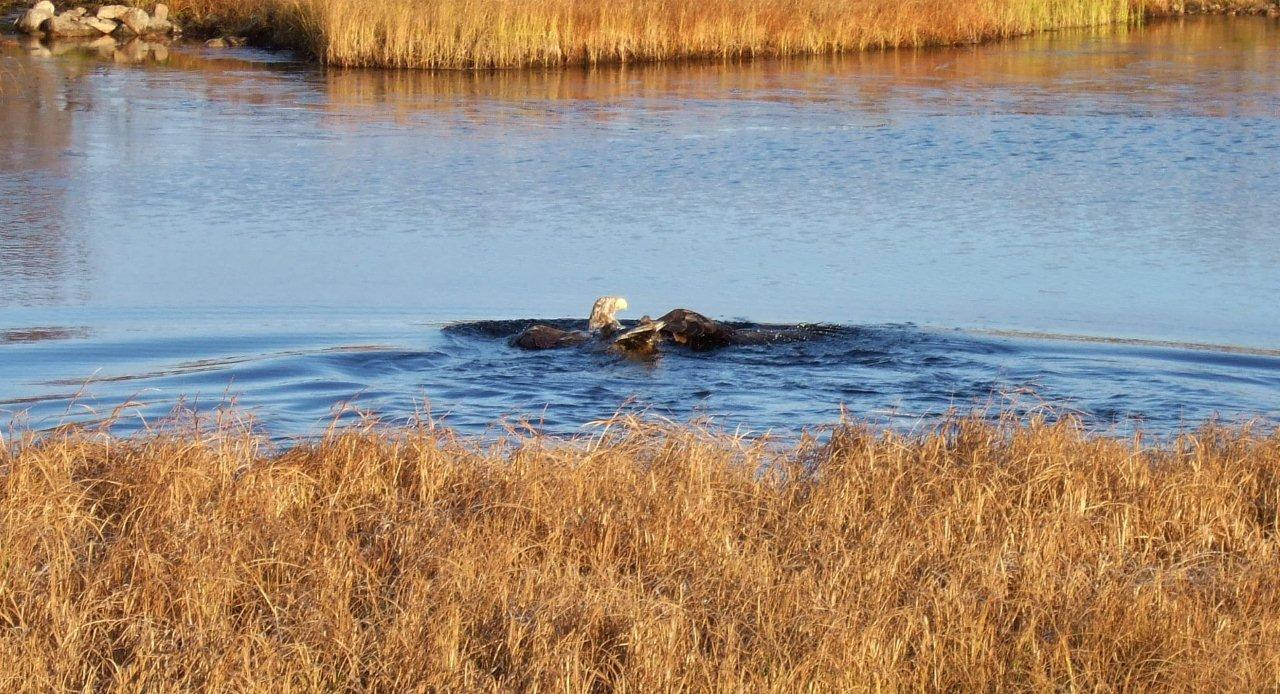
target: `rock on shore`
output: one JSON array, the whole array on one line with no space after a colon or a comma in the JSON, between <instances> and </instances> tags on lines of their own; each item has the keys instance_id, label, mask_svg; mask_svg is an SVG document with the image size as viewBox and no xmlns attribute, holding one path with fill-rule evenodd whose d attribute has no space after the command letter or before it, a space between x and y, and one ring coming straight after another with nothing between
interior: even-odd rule
<instances>
[{"instance_id":1,"label":"rock on shore","mask_svg":"<svg viewBox=\"0 0 1280 694\"><path fill-rule=\"evenodd\" d=\"M241 47L247 45L247 38L242 36L225 36L207 40L204 45L209 48L228 48Z\"/></svg>"},{"instance_id":2,"label":"rock on shore","mask_svg":"<svg viewBox=\"0 0 1280 694\"><path fill-rule=\"evenodd\" d=\"M158 3L150 15L144 10L123 5L103 5L92 15L83 6L58 13L50 0L41 0L21 15L16 24L20 31L27 34L60 38L88 38L110 35L125 37L156 37L171 36L180 33L180 28L170 20L168 6Z\"/></svg>"},{"instance_id":3,"label":"rock on shore","mask_svg":"<svg viewBox=\"0 0 1280 694\"><path fill-rule=\"evenodd\" d=\"M54 17L56 12L54 5L47 0L42 0L25 12L18 20L16 25L18 29L24 33L31 34L39 33L43 24Z\"/></svg>"}]
</instances>

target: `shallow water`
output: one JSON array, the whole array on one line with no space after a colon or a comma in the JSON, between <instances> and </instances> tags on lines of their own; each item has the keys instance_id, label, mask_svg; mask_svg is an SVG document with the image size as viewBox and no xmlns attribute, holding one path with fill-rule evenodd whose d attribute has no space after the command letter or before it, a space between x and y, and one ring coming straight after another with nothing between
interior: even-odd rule
<instances>
[{"instance_id":1,"label":"shallow water","mask_svg":"<svg viewBox=\"0 0 1280 694\"><path fill-rule=\"evenodd\" d=\"M863 54L835 59L487 74L324 71L266 53L173 48L164 64L116 65L89 54L39 57L9 41L0 54L0 415L37 428L120 411L126 431L163 416L180 396L205 408L233 399L277 435L308 433L346 402L395 420L425 406L463 430L480 431L504 415L530 415L550 431L571 432L631 400L666 416L715 415L727 424L788 431L851 414L911 427L951 407L1043 401L1082 412L1098 426L1171 431L1211 416L1280 418L1280 318L1280 23L1240 18L1158 23L1141 28L1058 33L979 47ZM522 354L494 338L440 331L448 321L580 315L605 292L626 295L640 315L684 305L721 317L777 322L827 322L847 327L825 340L704 355L672 354L651 366L585 353ZM1053 333L1251 348L1243 351L1015 337L982 331Z\"/></svg>"}]
</instances>

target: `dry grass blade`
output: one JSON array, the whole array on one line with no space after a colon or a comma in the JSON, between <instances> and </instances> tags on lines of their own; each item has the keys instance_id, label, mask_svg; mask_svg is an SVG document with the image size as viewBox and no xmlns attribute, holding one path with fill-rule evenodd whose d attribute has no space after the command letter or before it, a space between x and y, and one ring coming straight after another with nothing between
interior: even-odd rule
<instances>
[{"instance_id":1,"label":"dry grass blade","mask_svg":"<svg viewBox=\"0 0 1280 694\"><path fill-rule=\"evenodd\" d=\"M1265 690L1280 686L1280 436L1210 428L1161 447L1085 435L1073 424L955 421L931 433L906 437L843 426L825 443L805 439L790 450L694 428L625 420L578 442L521 437L486 445L436 429L334 431L322 441L279 452L237 431L157 432L136 440L67 432L12 442L0 455L0 655L7 664L3 690L276 689L662 691L676 689L762 691L893 689Z\"/></svg>"},{"instance_id":2,"label":"dry grass blade","mask_svg":"<svg viewBox=\"0 0 1280 694\"><path fill-rule=\"evenodd\" d=\"M334 65L424 68L493 68L634 62L694 58L738 59L747 57L828 54L872 48L961 44L1062 28L1134 21L1146 16L1182 13L1188 4L1173 0L625 0L431 0L172 0L171 4L186 23L232 33L250 33L298 48ZM1224 6L1253 12L1258 0L1228 0Z\"/></svg>"}]
</instances>

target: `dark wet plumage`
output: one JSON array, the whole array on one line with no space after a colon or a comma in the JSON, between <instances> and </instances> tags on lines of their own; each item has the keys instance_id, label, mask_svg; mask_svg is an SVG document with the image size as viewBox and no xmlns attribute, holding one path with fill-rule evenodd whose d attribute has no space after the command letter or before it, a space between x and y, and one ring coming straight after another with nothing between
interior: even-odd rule
<instances>
[{"instance_id":1,"label":"dark wet plumage","mask_svg":"<svg viewBox=\"0 0 1280 694\"><path fill-rule=\"evenodd\" d=\"M627 308L625 299L618 297L603 297L597 300L585 330L578 321L497 321L469 324L471 329L481 329L496 336L504 332L509 335L519 330L509 341L513 346L528 350L546 350L587 345L593 345L632 356L647 356L656 354L662 345L668 344L695 351L710 351L734 345L764 344L808 340L825 332L823 326L797 325L768 326L746 323L719 322L692 310L681 308L675 309L655 320L645 316L637 322L624 325L614 317L616 312ZM461 324L453 329L464 329Z\"/></svg>"},{"instance_id":2,"label":"dark wet plumage","mask_svg":"<svg viewBox=\"0 0 1280 694\"><path fill-rule=\"evenodd\" d=\"M666 339L662 331L664 324L659 321L655 321L644 315L636 325L616 336L613 340L612 347L617 350L635 356L645 356L656 353L658 346Z\"/></svg>"},{"instance_id":3,"label":"dark wet plumage","mask_svg":"<svg viewBox=\"0 0 1280 694\"><path fill-rule=\"evenodd\" d=\"M663 326L660 331L665 338L679 345L698 351L711 350L735 344L737 331L733 328L713 320L699 313L687 309L679 308L669 312L655 321Z\"/></svg>"},{"instance_id":4,"label":"dark wet plumage","mask_svg":"<svg viewBox=\"0 0 1280 694\"><path fill-rule=\"evenodd\" d=\"M582 332L553 326L541 323L528 326L512 339L512 345L529 350L543 350L560 348L585 344L593 339L604 342L609 340L622 330L622 326L615 317L617 312L628 309L627 301L623 297L605 296L597 299L592 307L587 327L589 332Z\"/></svg>"},{"instance_id":5,"label":"dark wet plumage","mask_svg":"<svg viewBox=\"0 0 1280 694\"><path fill-rule=\"evenodd\" d=\"M543 324L538 324L526 328L513 339L512 344L523 349L534 350L541 350L554 349L581 345L588 341L589 337L582 332L562 329Z\"/></svg>"}]
</instances>

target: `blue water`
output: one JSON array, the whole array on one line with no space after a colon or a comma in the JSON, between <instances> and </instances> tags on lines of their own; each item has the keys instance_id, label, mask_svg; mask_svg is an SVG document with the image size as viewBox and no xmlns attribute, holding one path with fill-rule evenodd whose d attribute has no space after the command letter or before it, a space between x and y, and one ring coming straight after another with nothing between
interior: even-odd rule
<instances>
[{"instance_id":1,"label":"blue water","mask_svg":"<svg viewBox=\"0 0 1280 694\"><path fill-rule=\"evenodd\" d=\"M569 433L624 406L678 419L706 415L756 431L794 431L848 415L905 427L924 426L949 408L1046 406L1079 413L1097 427L1172 432L1210 418L1280 420L1280 23L1242 18L1160 23L1134 29L1066 32L965 49L890 52L811 60L473 74L320 70L275 54L174 47L166 62L123 66L74 52L51 57L8 41L0 56L0 418L37 428L116 415L127 432L163 418L180 401L207 411L228 403L280 436L310 433L340 412L368 411L397 422L425 409L465 431L485 431L502 419L528 418L547 431ZM825 340L695 355L676 353L648 365L583 352L520 354L499 338L440 330L451 321L579 316L602 294L626 295L640 316L684 305L721 318L842 325ZM1088 342L1025 336L1029 332L1104 338Z\"/></svg>"}]
</instances>

